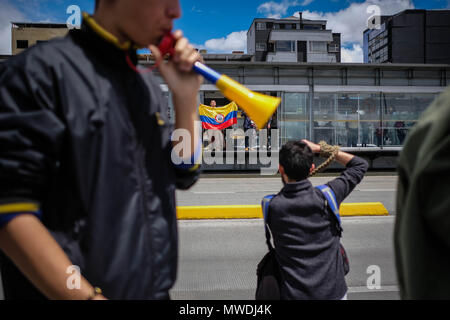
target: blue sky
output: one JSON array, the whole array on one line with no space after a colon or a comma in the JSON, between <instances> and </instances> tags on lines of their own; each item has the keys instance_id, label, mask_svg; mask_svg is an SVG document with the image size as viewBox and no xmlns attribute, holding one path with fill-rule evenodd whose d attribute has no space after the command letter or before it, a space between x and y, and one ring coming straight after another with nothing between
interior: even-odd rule
<instances>
[{"instance_id":1,"label":"blue sky","mask_svg":"<svg viewBox=\"0 0 450 320\"><path fill-rule=\"evenodd\" d=\"M365 28L365 24L370 15L366 10L369 5L375 4L379 6L382 14L392 14L409 8L424 9L441 9L450 8L450 0L358 0L354 1L344 0L234 0L221 1L200 0L180 0L184 16L175 23L176 28L182 29L191 42L200 48L204 48L211 52L230 52L234 50L246 50L246 33L253 19L257 17L285 17L290 16L299 11L303 11L306 18L323 19L328 20L328 28L336 32L341 32L343 44L343 58L352 61L358 62L362 57L362 32ZM27 21L66 22L69 15L65 12L69 5L78 5L82 11L93 12L94 0L0 0L0 54L10 50L10 28L9 21Z\"/></svg>"}]
</instances>

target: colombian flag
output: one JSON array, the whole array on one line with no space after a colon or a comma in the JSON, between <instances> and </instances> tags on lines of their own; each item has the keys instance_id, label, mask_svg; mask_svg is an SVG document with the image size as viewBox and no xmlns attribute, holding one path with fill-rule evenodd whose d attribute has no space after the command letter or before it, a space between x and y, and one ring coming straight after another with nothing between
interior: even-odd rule
<instances>
[{"instance_id":1,"label":"colombian flag","mask_svg":"<svg viewBox=\"0 0 450 320\"><path fill-rule=\"evenodd\" d=\"M233 102L223 107L218 107L214 108L204 105L200 105L199 110L200 117L204 129L222 130L227 128L237 123L237 116L238 108L235 102Z\"/></svg>"}]
</instances>

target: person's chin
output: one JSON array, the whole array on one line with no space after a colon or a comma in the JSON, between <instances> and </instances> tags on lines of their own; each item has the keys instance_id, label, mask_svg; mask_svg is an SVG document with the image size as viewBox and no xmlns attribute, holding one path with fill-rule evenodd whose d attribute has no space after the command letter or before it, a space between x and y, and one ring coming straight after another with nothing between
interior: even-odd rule
<instances>
[{"instance_id":1,"label":"person's chin","mask_svg":"<svg viewBox=\"0 0 450 320\"><path fill-rule=\"evenodd\" d=\"M164 37L164 35L161 35L157 37L152 39L149 39L149 45L153 45L158 46L160 44Z\"/></svg>"},{"instance_id":2,"label":"person's chin","mask_svg":"<svg viewBox=\"0 0 450 320\"><path fill-rule=\"evenodd\" d=\"M163 37L163 36L159 37L151 37L153 38L144 37L137 39L138 38L133 39L135 44L140 48L147 48L151 45L153 45L158 46L161 41Z\"/></svg>"}]
</instances>

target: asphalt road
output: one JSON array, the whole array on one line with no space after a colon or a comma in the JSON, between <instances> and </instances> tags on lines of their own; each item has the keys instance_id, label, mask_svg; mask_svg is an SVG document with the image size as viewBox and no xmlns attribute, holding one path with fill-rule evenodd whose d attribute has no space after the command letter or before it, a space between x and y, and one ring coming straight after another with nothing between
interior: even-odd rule
<instances>
[{"instance_id":1,"label":"asphalt road","mask_svg":"<svg viewBox=\"0 0 450 320\"><path fill-rule=\"evenodd\" d=\"M172 299L191 300L253 300L256 286L256 266L267 251L262 220L211 220L209 221L180 221L180 255L178 279L174 288L171 293ZM386 300L399 299L394 263L393 242L392 238L394 221L395 217L360 218L343 218L344 235L343 242L349 256L351 264L351 270L347 278L347 283L349 287L349 300ZM372 274L367 271L370 266L375 266L379 267L381 278L381 288L377 290L370 290L367 285L368 279Z\"/></svg>"},{"instance_id":2,"label":"asphalt road","mask_svg":"<svg viewBox=\"0 0 450 320\"><path fill-rule=\"evenodd\" d=\"M266 251L262 220L235 220L231 221L181 221L179 225L180 235L180 254L179 277L172 294L173 299L244 299L252 299L256 282L256 266ZM351 260L351 272L347 278L350 299L398 299L393 256L392 239L394 216L376 218L343 218L345 232L343 240ZM181 206L200 205L257 205L265 195L276 193L282 188L281 178L243 177L238 178L203 178L189 191L177 192L177 204ZM367 176L345 202L382 202L391 214L395 216L395 191L397 180L396 176ZM373 265L379 266L382 274L382 289L374 291L367 289L367 268ZM311 179L314 185L324 184L334 177L323 177ZM4 298L0 280L0 299Z\"/></svg>"},{"instance_id":3,"label":"asphalt road","mask_svg":"<svg viewBox=\"0 0 450 320\"><path fill-rule=\"evenodd\" d=\"M179 277L172 294L173 299L215 299L219 300L236 299L253 299L256 285L256 265L266 252L262 220L237 220L233 221L180 221L180 254ZM347 278L349 289L349 299L399 299L395 272L392 235L395 217L395 201L397 177L392 175L384 176L367 176L348 198L344 202L382 202L390 213L391 217L369 218L343 218L345 232L343 242L351 261L351 271ZM264 177L244 176L231 178L227 177L202 178L191 190L177 192L177 204L181 206L204 205L257 205L265 195L277 193L283 187L280 177ZM367 288L368 268L373 265L380 267L382 288L374 291ZM330 176L310 179L315 186L323 184L334 178Z\"/></svg>"},{"instance_id":4,"label":"asphalt road","mask_svg":"<svg viewBox=\"0 0 450 320\"><path fill-rule=\"evenodd\" d=\"M262 220L237 220L233 221L180 221L180 253L179 278L172 292L172 298L189 300L202 299L224 300L231 299L253 300L256 283L256 265L266 252L263 224ZM363 181L345 201L349 203L356 202L382 202L392 216L371 218L343 218L343 224L345 231L343 241L351 260L351 271L347 278L349 289L349 299L379 299L383 300L399 298L394 264L393 241L393 234L397 177L392 175L384 176L367 176ZM177 192L177 204L181 206L204 205L257 205L265 195L277 193L283 187L279 177L263 177L245 176L231 178L227 177L209 177L202 179L190 190ZM367 286L369 266L379 266L381 273L381 290L370 290ZM323 184L334 178L330 176L310 179L315 186Z\"/></svg>"}]
</instances>

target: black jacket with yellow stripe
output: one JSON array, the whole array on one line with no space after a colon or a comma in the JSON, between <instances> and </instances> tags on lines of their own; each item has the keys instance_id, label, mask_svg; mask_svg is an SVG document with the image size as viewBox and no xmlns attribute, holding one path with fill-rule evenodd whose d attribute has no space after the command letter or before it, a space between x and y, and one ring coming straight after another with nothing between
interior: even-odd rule
<instances>
[{"instance_id":1,"label":"black jacket with yellow stripe","mask_svg":"<svg viewBox=\"0 0 450 320\"><path fill-rule=\"evenodd\" d=\"M167 120L167 101L151 73L137 74L126 62L126 54L136 63L136 53L131 49L119 48L92 26L85 22L80 30L71 30L68 36L35 46L23 53L8 60L0 68L0 210L2 214L37 207L42 214L43 223L92 285L100 287L106 297L114 299L165 299L176 278L177 262L177 231L175 193L176 188L187 189L195 183L199 174L196 167L190 170L177 169L171 162L172 143L170 138L173 128ZM6 298L32 298L40 296L6 257L2 257L1 267Z\"/></svg>"}]
</instances>

